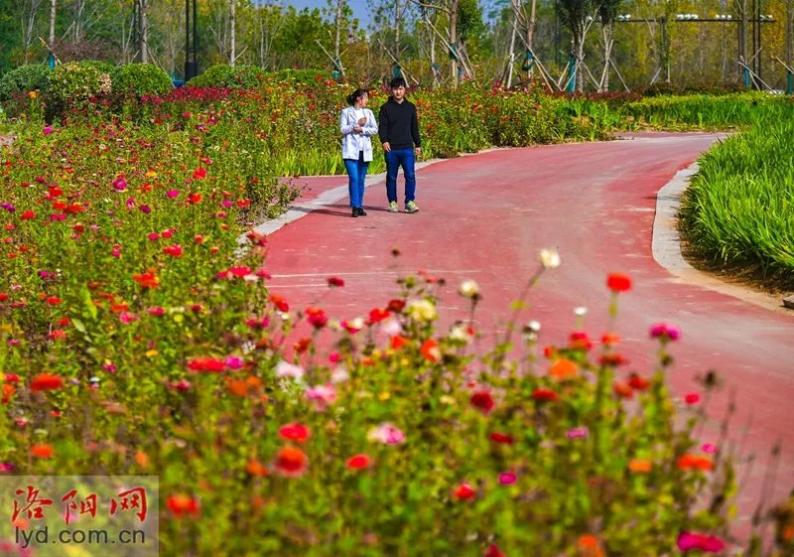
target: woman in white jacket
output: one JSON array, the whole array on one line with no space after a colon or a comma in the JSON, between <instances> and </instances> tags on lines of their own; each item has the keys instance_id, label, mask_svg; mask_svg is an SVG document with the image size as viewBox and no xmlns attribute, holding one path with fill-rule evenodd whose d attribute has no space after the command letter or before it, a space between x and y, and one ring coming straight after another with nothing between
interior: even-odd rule
<instances>
[{"instance_id":1,"label":"woman in white jacket","mask_svg":"<svg viewBox=\"0 0 794 557\"><path fill-rule=\"evenodd\" d=\"M373 158L371 136L378 134L377 122L372 111L367 108L368 94L365 89L357 89L346 98L349 106L342 110L340 116L340 129L342 136L342 156L349 178L349 194L353 217L366 216L363 206L363 199L365 179L369 164Z\"/></svg>"}]
</instances>

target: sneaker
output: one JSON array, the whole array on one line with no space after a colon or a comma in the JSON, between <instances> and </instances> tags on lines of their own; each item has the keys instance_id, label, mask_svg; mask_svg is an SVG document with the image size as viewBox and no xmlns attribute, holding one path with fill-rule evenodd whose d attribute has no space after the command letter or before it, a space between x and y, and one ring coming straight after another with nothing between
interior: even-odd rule
<instances>
[{"instance_id":1,"label":"sneaker","mask_svg":"<svg viewBox=\"0 0 794 557\"><path fill-rule=\"evenodd\" d=\"M410 201L406 203L405 212L408 213L415 213L419 211L418 207L414 201Z\"/></svg>"},{"instance_id":2,"label":"sneaker","mask_svg":"<svg viewBox=\"0 0 794 557\"><path fill-rule=\"evenodd\" d=\"M363 208L364 207L360 207L359 209L358 207L358 215L361 216L367 216L367 214Z\"/></svg>"},{"instance_id":3,"label":"sneaker","mask_svg":"<svg viewBox=\"0 0 794 557\"><path fill-rule=\"evenodd\" d=\"M352 215L350 216L354 217L354 218L359 216L358 208L352 208Z\"/></svg>"},{"instance_id":4,"label":"sneaker","mask_svg":"<svg viewBox=\"0 0 794 557\"><path fill-rule=\"evenodd\" d=\"M392 200L389 204L388 208L389 212L395 213L399 211L397 202Z\"/></svg>"}]
</instances>

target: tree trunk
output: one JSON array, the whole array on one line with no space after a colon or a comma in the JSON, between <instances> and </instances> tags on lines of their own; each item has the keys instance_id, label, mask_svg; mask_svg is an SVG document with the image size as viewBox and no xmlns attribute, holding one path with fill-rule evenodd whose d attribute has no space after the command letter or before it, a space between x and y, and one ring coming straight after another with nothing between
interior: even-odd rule
<instances>
[{"instance_id":1,"label":"tree trunk","mask_svg":"<svg viewBox=\"0 0 794 557\"><path fill-rule=\"evenodd\" d=\"M518 25L518 13L514 11L514 23L511 30L511 35L508 56L508 64L505 82L507 90L512 86L513 69L515 60L515 46L516 32Z\"/></svg>"},{"instance_id":2,"label":"tree trunk","mask_svg":"<svg viewBox=\"0 0 794 557\"><path fill-rule=\"evenodd\" d=\"M232 68L235 66L236 54L236 0L229 0L230 8L230 53L229 64Z\"/></svg>"},{"instance_id":3,"label":"tree trunk","mask_svg":"<svg viewBox=\"0 0 794 557\"><path fill-rule=\"evenodd\" d=\"M51 0L50 12L49 29L48 41L50 49L52 50L55 39L55 33L56 11L56 6L57 0Z\"/></svg>"},{"instance_id":4,"label":"tree trunk","mask_svg":"<svg viewBox=\"0 0 794 557\"><path fill-rule=\"evenodd\" d=\"M602 26L602 34L604 45L604 65L599 86L599 92L608 92L609 88L609 74L611 59L611 55L614 43L614 24L611 22Z\"/></svg>"},{"instance_id":5,"label":"tree trunk","mask_svg":"<svg viewBox=\"0 0 794 557\"><path fill-rule=\"evenodd\" d=\"M344 5L344 0L337 0L336 16L335 21L336 28L335 39L335 50L334 48L335 63L344 78L344 71L341 64L340 49L341 32L343 11Z\"/></svg>"},{"instance_id":6,"label":"tree trunk","mask_svg":"<svg viewBox=\"0 0 794 557\"><path fill-rule=\"evenodd\" d=\"M431 70L433 77L433 87L435 88L439 86L439 80L438 71L436 67L436 37L434 32L430 32L430 54Z\"/></svg>"}]
</instances>

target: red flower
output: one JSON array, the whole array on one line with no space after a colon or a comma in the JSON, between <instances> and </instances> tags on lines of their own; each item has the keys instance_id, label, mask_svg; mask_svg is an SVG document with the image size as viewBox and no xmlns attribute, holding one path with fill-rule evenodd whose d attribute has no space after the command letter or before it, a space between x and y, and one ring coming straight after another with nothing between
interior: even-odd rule
<instances>
[{"instance_id":1,"label":"red flower","mask_svg":"<svg viewBox=\"0 0 794 557\"><path fill-rule=\"evenodd\" d=\"M64 383L62 377L48 373L40 373L32 378L30 387L31 391L36 392L51 390L55 390L62 387Z\"/></svg>"},{"instance_id":2,"label":"red flower","mask_svg":"<svg viewBox=\"0 0 794 557\"><path fill-rule=\"evenodd\" d=\"M599 359L600 365L605 366L617 367L625 364L629 362L624 356L618 353L603 354Z\"/></svg>"},{"instance_id":3,"label":"red flower","mask_svg":"<svg viewBox=\"0 0 794 557\"><path fill-rule=\"evenodd\" d=\"M197 516L200 511L200 506L198 500L195 498L186 494L178 493L169 496L166 501L166 506L176 518L188 515Z\"/></svg>"},{"instance_id":4,"label":"red flower","mask_svg":"<svg viewBox=\"0 0 794 557\"><path fill-rule=\"evenodd\" d=\"M163 248L163 252L173 257L179 257L183 254L183 250L180 244L174 244Z\"/></svg>"},{"instance_id":5,"label":"red flower","mask_svg":"<svg viewBox=\"0 0 794 557\"><path fill-rule=\"evenodd\" d=\"M247 266L235 266L230 268L226 271L230 274L238 278L242 278L248 275L252 274L252 269Z\"/></svg>"},{"instance_id":6,"label":"red flower","mask_svg":"<svg viewBox=\"0 0 794 557\"><path fill-rule=\"evenodd\" d=\"M276 294L271 294L269 297L270 301L274 304L279 311L284 312L289 311L289 306L287 302L283 297Z\"/></svg>"},{"instance_id":7,"label":"red flower","mask_svg":"<svg viewBox=\"0 0 794 557\"><path fill-rule=\"evenodd\" d=\"M343 279L339 277L329 277L327 280L328 285L331 287L342 287L346 284L345 283Z\"/></svg>"},{"instance_id":8,"label":"red flower","mask_svg":"<svg viewBox=\"0 0 794 557\"><path fill-rule=\"evenodd\" d=\"M495 404L490 391L482 389L474 392L470 399L470 403L486 415L492 410Z\"/></svg>"},{"instance_id":9,"label":"red flower","mask_svg":"<svg viewBox=\"0 0 794 557\"><path fill-rule=\"evenodd\" d=\"M147 289L151 289L156 288L159 284L159 280L155 273L155 271L150 269L147 272L139 274L134 274L133 279L143 288Z\"/></svg>"},{"instance_id":10,"label":"red flower","mask_svg":"<svg viewBox=\"0 0 794 557\"><path fill-rule=\"evenodd\" d=\"M283 439L297 442L299 443L303 443L309 439L311 435L310 429L305 425L298 423L290 423L283 426L279 429L279 434Z\"/></svg>"},{"instance_id":11,"label":"red flower","mask_svg":"<svg viewBox=\"0 0 794 557\"><path fill-rule=\"evenodd\" d=\"M580 331L575 331L570 334L569 339L569 346L571 349L588 350L592 349L592 342L586 332Z\"/></svg>"},{"instance_id":12,"label":"red flower","mask_svg":"<svg viewBox=\"0 0 794 557\"><path fill-rule=\"evenodd\" d=\"M484 554L484 557L506 557L504 553L500 551L500 550L496 544L491 544Z\"/></svg>"},{"instance_id":13,"label":"red flower","mask_svg":"<svg viewBox=\"0 0 794 557\"><path fill-rule=\"evenodd\" d=\"M387 306L387 309L395 313L400 313L404 308L406 304L405 300L394 299L390 300Z\"/></svg>"},{"instance_id":14,"label":"red flower","mask_svg":"<svg viewBox=\"0 0 794 557\"><path fill-rule=\"evenodd\" d=\"M713 461L708 457L686 453L680 457L677 462L677 467L682 470L694 470L709 471L714 468Z\"/></svg>"},{"instance_id":15,"label":"red flower","mask_svg":"<svg viewBox=\"0 0 794 557\"><path fill-rule=\"evenodd\" d=\"M370 325L378 323L388 318L392 314L386 309L375 308L370 311L369 318L369 323Z\"/></svg>"},{"instance_id":16,"label":"red flower","mask_svg":"<svg viewBox=\"0 0 794 557\"><path fill-rule=\"evenodd\" d=\"M399 335L394 335L396 336L391 337L390 345L393 350L398 350L407 344L410 341L406 338Z\"/></svg>"},{"instance_id":17,"label":"red flower","mask_svg":"<svg viewBox=\"0 0 794 557\"><path fill-rule=\"evenodd\" d=\"M21 219L24 220L31 220L35 218L36 217L36 213L34 211L30 210L25 210L21 215Z\"/></svg>"},{"instance_id":18,"label":"red flower","mask_svg":"<svg viewBox=\"0 0 794 557\"><path fill-rule=\"evenodd\" d=\"M220 359L209 357L201 357L188 360L187 367L190 371L198 373L218 373L223 372L226 366L224 361Z\"/></svg>"},{"instance_id":19,"label":"red flower","mask_svg":"<svg viewBox=\"0 0 794 557\"><path fill-rule=\"evenodd\" d=\"M317 329L324 327L328 321L328 317L322 309L314 307L310 307L306 309L307 320L310 324Z\"/></svg>"},{"instance_id":20,"label":"red flower","mask_svg":"<svg viewBox=\"0 0 794 557\"><path fill-rule=\"evenodd\" d=\"M692 392L694 393L687 393L684 398L685 402L690 405L692 405L697 404L700 400L700 396L698 393Z\"/></svg>"},{"instance_id":21,"label":"red flower","mask_svg":"<svg viewBox=\"0 0 794 557\"><path fill-rule=\"evenodd\" d=\"M193 174L193 178L198 180L200 179L204 179L207 175L207 171L204 167L199 167L194 170Z\"/></svg>"},{"instance_id":22,"label":"red flower","mask_svg":"<svg viewBox=\"0 0 794 557\"><path fill-rule=\"evenodd\" d=\"M303 451L295 447L288 446L279 450L276 458L275 465L281 474L288 476L299 476L304 473L308 464L308 459Z\"/></svg>"},{"instance_id":23,"label":"red flower","mask_svg":"<svg viewBox=\"0 0 794 557\"><path fill-rule=\"evenodd\" d=\"M464 482L455 487L453 491L453 497L460 501L466 501L474 499L476 496L476 492L472 486L466 482Z\"/></svg>"},{"instance_id":24,"label":"red flower","mask_svg":"<svg viewBox=\"0 0 794 557\"><path fill-rule=\"evenodd\" d=\"M369 468L372 464L372 460L367 454L358 454L351 457L347 460L346 465L349 470L361 470Z\"/></svg>"},{"instance_id":25,"label":"red flower","mask_svg":"<svg viewBox=\"0 0 794 557\"><path fill-rule=\"evenodd\" d=\"M646 390L650 385L650 381L639 375L633 372L629 377L628 383L631 388L635 390L642 391Z\"/></svg>"},{"instance_id":26,"label":"red flower","mask_svg":"<svg viewBox=\"0 0 794 557\"><path fill-rule=\"evenodd\" d=\"M539 402L549 402L558 400L558 394L554 391L550 389L544 388L537 388L533 391L532 398Z\"/></svg>"},{"instance_id":27,"label":"red flower","mask_svg":"<svg viewBox=\"0 0 794 557\"><path fill-rule=\"evenodd\" d=\"M193 192L189 194L188 198L188 202L191 204L197 204L201 202L203 197L201 193L195 192Z\"/></svg>"},{"instance_id":28,"label":"red flower","mask_svg":"<svg viewBox=\"0 0 794 557\"><path fill-rule=\"evenodd\" d=\"M31 446L30 451L31 456L42 459L48 459L53 457L55 453L54 449L51 445L44 443L41 443Z\"/></svg>"},{"instance_id":29,"label":"red flower","mask_svg":"<svg viewBox=\"0 0 794 557\"><path fill-rule=\"evenodd\" d=\"M628 275L621 273L613 273L608 276L607 283L608 288L614 292L624 292L630 290L632 285L631 279Z\"/></svg>"},{"instance_id":30,"label":"red flower","mask_svg":"<svg viewBox=\"0 0 794 557\"><path fill-rule=\"evenodd\" d=\"M496 443L512 445L514 443L514 439L509 435L497 432L494 432L489 435L490 440Z\"/></svg>"}]
</instances>

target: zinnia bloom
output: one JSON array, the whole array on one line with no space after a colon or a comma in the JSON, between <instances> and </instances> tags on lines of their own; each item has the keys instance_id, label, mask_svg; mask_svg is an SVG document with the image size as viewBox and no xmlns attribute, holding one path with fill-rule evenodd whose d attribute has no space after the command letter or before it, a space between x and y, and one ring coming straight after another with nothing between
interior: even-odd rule
<instances>
[{"instance_id":1,"label":"zinnia bloom","mask_svg":"<svg viewBox=\"0 0 794 557\"><path fill-rule=\"evenodd\" d=\"M342 278L338 277L329 277L327 280L328 285L331 287L342 287L345 285L345 281Z\"/></svg>"},{"instance_id":2,"label":"zinnia bloom","mask_svg":"<svg viewBox=\"0 0 794 557\"><path fill-rule=\"evenodd\" d=\"M346 463L346 467L350 470L361 470L369 468L372 464L372 459L367 454L361 453L349 458Z\"/></svg>"},{"instance_id":3,"label":"zinnia bloom","mask_svg":"<svg viewBox=\"0 0 794 557\"><path fill-rule=\"evenodd\" d=\"M691 532L682 532L677 539L677 546L682 551L698 550L707 553L718 553L722 551L726 548L725 542L717 536L702 534Z\"/></svg>"},{"instance_id":4,"label":"zinnia bloom","mask_svg":"<svg viewBox=\"0 0 794 557\"><path fill-rule=\"evenodd\" d=\"M390 423L386 422L370 430L367 435L368 440L372 442L376 441L384 444L391 445L402 444L405 440L405 434L397 427Z\"/></svg>"},{"instance_id":5,"label":"zinnia bloom","mask_svg":"<svg viewBox=\"0 0 794 557\"><path fill-rule=\"evenodd\" d=\"M463 482L454 488L453 493L453 497L460 501L466 501L474 499L476 495L476 491L474 489L468 482Z\"/></svg>"},{"instance_id":6,"label":"zinnia bloom","mask_svg":"<svg viewBox=\"0 0 794 557\"><path fill-rule=\"evenodd\" d=\"M664 340L675 341L679 339L681 334L680 329L675 326L664 323L658 323L651 326L649 333L651 338L656 338Z\"/></svg>"},{"instance_id":7,"label":"zinnia bloom","mask_svg":"<svg viewBox=\"0 0 794 557\"><path fill-rule=\"evenodd\" d=\"M475 408L479 409L482 413L487 415L494 407L495 403L489 390L482 389L474 392L470 398L470 402Z\"/></svg>"},{"instance_id":8,"label":"zinnia bloom","mask_svg":"<svg viewBox=\"0 0 794 557\"><path fill-rule=\"evenodd\" d=\"M31 391L36 392L51 390L55 390L63 386L63 378L57 375L46 373L40 373L32 378L30 387Z\"/></svg>"},{"instance_id":9,"label":"zinnia bloom","mask_svg":"<svg viewBox=\"0 0 794 557\"><path fill-rule=\"evenodd\" d=\"M197 499L189 495L182 493L178 493L169 496L166 501L166 505L173 515L178 518L189 515L196 516L200 513L200 506Z\"/></svg>"},{"instance_id":10,"label":"zinnia bloom","mask_svg":"<svg viewBox=\"0 0 794 557\"><path fill-rule=\"evenodd\" d=\"M537 388L533 391L532 398L539 402L549 402L558 400L559 396L556 392L550 389L544 388Z\"/></svg>"},{"instance_id":11,"label":"zinnia bloom","mask_svg":"<svg viewBox=\"0 0 794 557\"><path fill-rule=\"evenodd\" d=\"M275 464L276 468L283 476L294 477L302 475L306 470L308 463L308 458L304 452L298 448L290 446L286 446L279 450L276 457Z\"/></svg>"},{"instance_id":12,"label":"zinnia bloom","mask_svg":"<svg viewBox=\"0 0 794 557\"><path fill-rule=\"evenodd\" d=\"M613 273L608 276L607 283L608 288L615 293L627 291L631 289L632 283L631 279L628 275L621 273Z\"/></svg>"},{"instance_id":13,"label":"zinnia bloom","mask_svg":"<svg viewBox=\"0 0 794 557\"><path fill-rule=\"evenodd\" d=\"M283 439L297 442L298 443L303 443L309 439L311 435L310 429L306 425L298 423L290 423L283 426L279 429L279 434Z\"/></svg>"},{"instance_id":14,"label":"zinnia bloom","mask_svg":"<svg viewBox=\"0 0 794 557\"><path fill-rule=\"evenodd\" d=\"M714 467L713 461L708 457L699 455L695 455L687 453L680 457L677 462L677 467L682 470L694 470L709 471L713 469Z\"/></svg>"},{"instance_id":15,"label":"zinnia bloom","mask_svg":"<svg viewBox=\"0 0 794 557\"><path fill-rule=\"evenodd\" d=\"M433 363L437 363L441 358L441 354L438 343L435 339L426 339L423 343L420 349L420 352L423 358L429 362Z\"/></svg>"},{"instance_id":16,"label":"zinnia bloom","mask_svg":"<svg viewBox=\"0 0 794 557\"><path fill-rule=\"evenodd\" d=\"M48 459L53 457L55 453L54 448L50 445L46 443L39 443L33 445L30 449L30 453L33 457L43 459Z\"/></svg>"}]
</instances>

